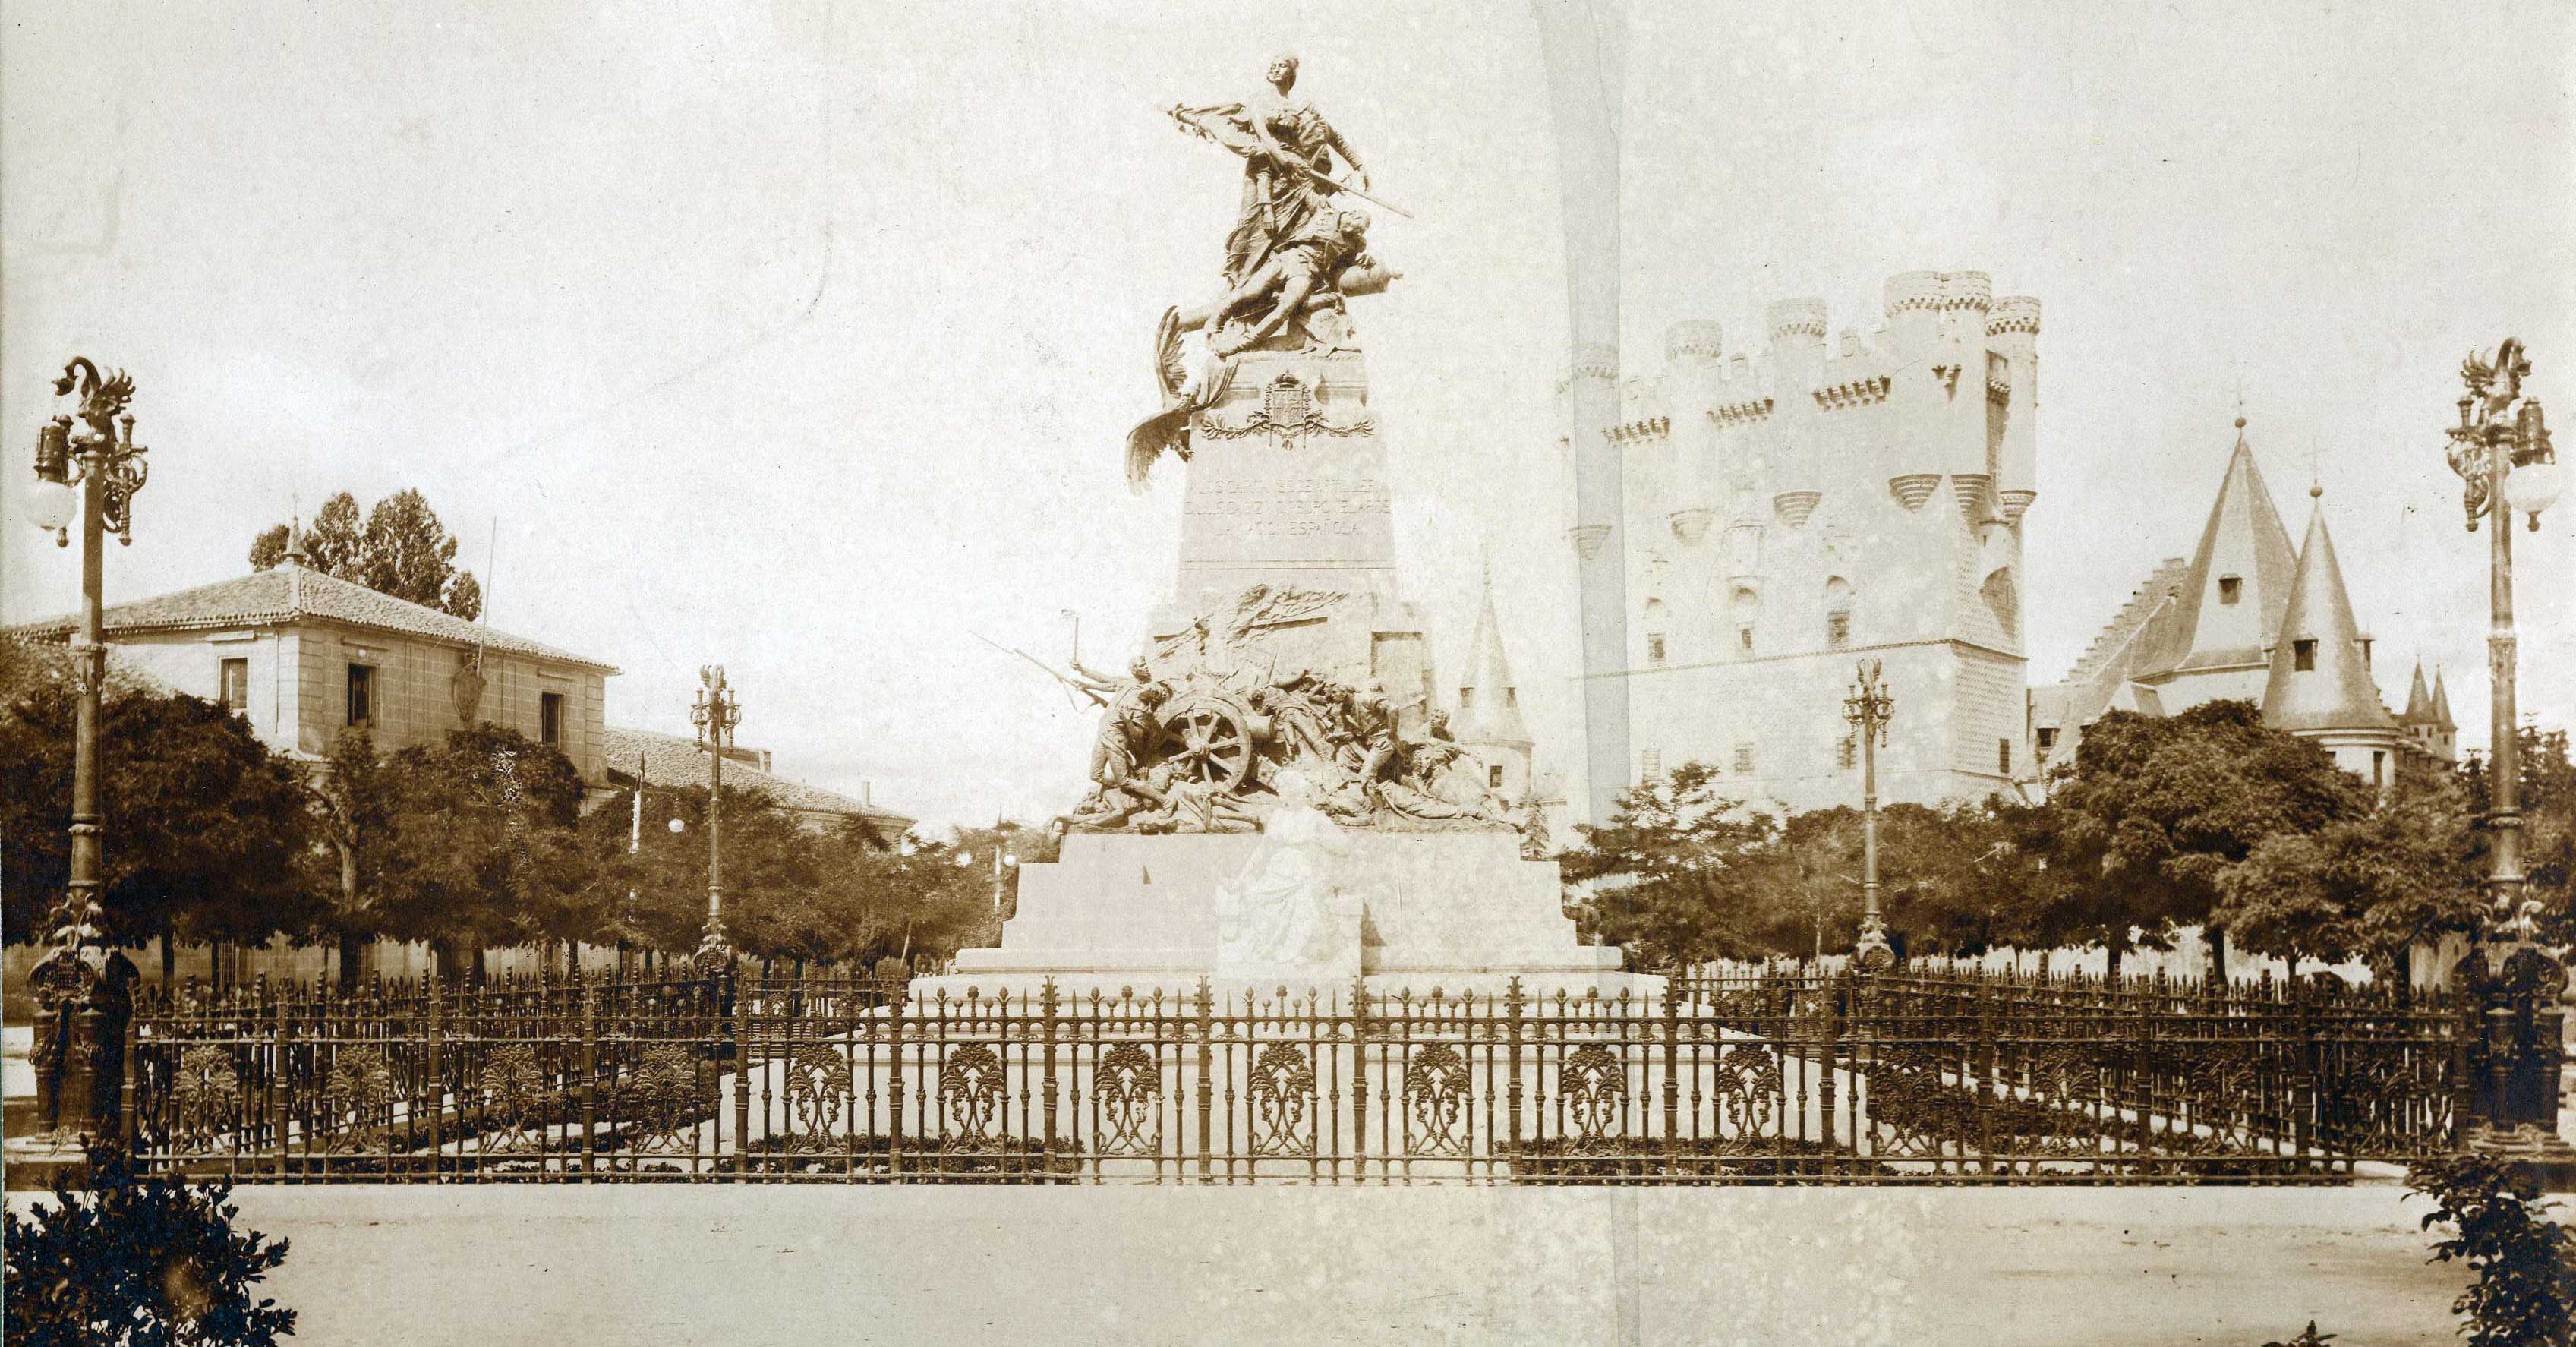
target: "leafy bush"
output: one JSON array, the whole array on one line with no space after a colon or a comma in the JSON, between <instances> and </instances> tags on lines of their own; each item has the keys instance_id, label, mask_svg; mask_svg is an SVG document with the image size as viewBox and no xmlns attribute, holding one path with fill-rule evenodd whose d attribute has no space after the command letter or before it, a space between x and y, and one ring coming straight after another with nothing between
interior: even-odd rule
<instances>
[{"instance_id":1,"label":"leafy bush","mask_svg":"<svg viewBox=\"0 0 2576 1347\"><path fill-rule=\"evenodd\" d=\"M2432 1261L2465 1260L2476 1278L2454 1303L2471 1347L2569 1347L2576 1342L2576 1237L2547 1218L2553 1204L2540 1201L2538 1185L2527 1169L2510 1161L2479 1154L2459 1154L2419 1163L2410 1170L2408 1188L2433 1200L2436 1209L2422 1219L2423 1228L2446 1223L2457 1233L2435 1244Z\"/></svg>"},{"instance_id":2,"label":"leafy bush","mask_svg":"<svg viewBox=\"0 0 2576 1347\"><path fill-rule=\"evenodd\" d=\"M286 1258L287 1240L267 1240L259 1231L236 1232L228 1182L199 1185L135 1172L125 1156L94 1150L88 1169L89 1190L76 1188L69 1173L55 1177L51 1206L6 1216L6 1340L10 1347L96 1347L100 1344L129 1344L133 1347L272 1347L280 1335L292 1335L296 1314L267 1299L251 1302L251 1288Z\"/></svg>"}]
</instances>

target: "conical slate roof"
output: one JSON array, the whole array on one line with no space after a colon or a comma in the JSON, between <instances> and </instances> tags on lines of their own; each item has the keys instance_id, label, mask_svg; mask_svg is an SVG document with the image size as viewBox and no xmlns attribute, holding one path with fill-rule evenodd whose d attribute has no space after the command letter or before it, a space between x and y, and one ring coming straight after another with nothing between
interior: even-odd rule
<instances>
[{"instance_id":1,"label":"conical slate roof","mask_svg":"<svg viewBox=\"0 0 2576 1347\"><path fill-rule=\"evenodd\" d=\"M1466 666L1466 681L1460 685L1460 710L1451 732L1459 742L1527 746L1532 743L1517 703L1516 692L1502 643L1489 570L1484 577L1480 610Z\"/></svg>"},{"instance_id":2,"label":"conical slate roof","mask_svg":"<svg viewBox=\"0 0 2576 1347\"><path fill-rule=\"evenodd\" d=\"M2300 554L2273 656L2263 706L2266 725L2291 732L2395 728L2395 721L2383 705L2360 646L2358 629L2320 505L2312 517ZM2312 668L2297 668L2299 646L2313 640Z\"/></svg>"},{"instance_id":3,"label":"conical slate roof","mask_svg":"<svg viewBox=\"0 0 2576 1347\"><path fill-rule=\"evenodd\" d=\"M2437 667L2432 694L2432 711L2435 725L2444 730L2453 730L2457 728L2450 705L2441 670Z\"/></svg>"},{"instance_id":4,"label":"conical slate roof","mask_svg":"<svg viewBox=\"0 0 2576 1347\"><path fill-rule=\"evenodd\" d=\"M2131 676L2154 682L2163 676L2195 669L2261 663L2284 616L2296 562L2287 533L2245 439L2241 416L2236 440L2219 492L2174 603L2159 614L2146 633ZM2236 580L2235 603L2227 602L2224 581Z\"/></svg>"},{"instance_id":5,"label":"conical slate roof","mask_svg":"<svg viewBox=\"0 0 2576 1347\"><path fill-rule=\"evenodd\" d=\"M2414 666L2407 705L2400 719L2402 723L2412 724L2421 723L2429 724L2434 723L2432 708L2433 702L2419 659Z\"/></svg>"}]
</instances>

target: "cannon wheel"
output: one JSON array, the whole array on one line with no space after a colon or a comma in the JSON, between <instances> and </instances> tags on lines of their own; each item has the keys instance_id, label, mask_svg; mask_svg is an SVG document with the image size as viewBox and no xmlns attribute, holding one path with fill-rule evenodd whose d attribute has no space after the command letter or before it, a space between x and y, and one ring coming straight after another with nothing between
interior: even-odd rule
<instances>
[{"instance_id":1,"label":"cannon wheel","mask_svg":"<svg viewBox=\"0 0 2576 1347\"><path fill-rule=\"evenodd\" d=\"M1238 698L1220 693L1187 692L1166 703L1159 714L1158 760L1171 765L1178 776L1212 785L1224 791L1241 791L1249 784L1255 765L1264 720Z\"/></svg>"}]
</instances>

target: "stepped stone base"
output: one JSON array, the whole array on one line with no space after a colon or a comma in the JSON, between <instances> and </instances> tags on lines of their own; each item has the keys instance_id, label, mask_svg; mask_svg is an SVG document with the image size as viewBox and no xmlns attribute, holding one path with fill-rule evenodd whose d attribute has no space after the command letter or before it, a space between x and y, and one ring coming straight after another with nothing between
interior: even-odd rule
<instances>
[{"instance_id":1,"label":"stepped stone base","mask_svg":"<svg viewBox=\"0 0 2576 1347\"><path fill-rule=\"evenodd\" d=\"M1051 977L1067 995L1192 994L1203 977L1222 991L1346 994L1353 978L1363 979L1372 995L1501 992L1517 977L1525 995L1661 996L1663 978L1623 971L1621 950L1582 945L1564 912L1557 864L1523 860L1516 835L1496 832L1401 834L1352 831L1343 888L1325 918L1324 954L1292 966L1231 964L1219 952L1217 889L1243 872L1262 846L1261 835L1072 834L1058 862L1022 867L1017 915L1006 923L1000 948L960 951L953 975L915 981L915 998L1032 992Z\"/></svg>"}]
</instances>

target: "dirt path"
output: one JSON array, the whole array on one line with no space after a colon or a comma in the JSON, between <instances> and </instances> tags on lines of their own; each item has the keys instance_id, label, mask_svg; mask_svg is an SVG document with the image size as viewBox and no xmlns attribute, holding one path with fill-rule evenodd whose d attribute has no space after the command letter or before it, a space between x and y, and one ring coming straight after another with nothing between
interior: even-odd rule
<instances>
[{"instance_id":1,"label":"dirt path","mask_svg":"<svg viewBox=\"0 0 2576 1347\"><path fill-rule=\"evenodd\" d=\"M2417 1214L2394 1187L2305 1190L1689 1190L984 1188L478 1185L454 1187L258 1187L236 1194L247 1221L296 1244L273 1293L305 1314L299 1342L380 1344L809 1343L1471 1343L2256 1344L2293 1335L2310 1317L2351 1345L2454 1342L2447 1305L2461 1283L2451 1269L2425 1266Z\"/></svg>"}]
</instances>

